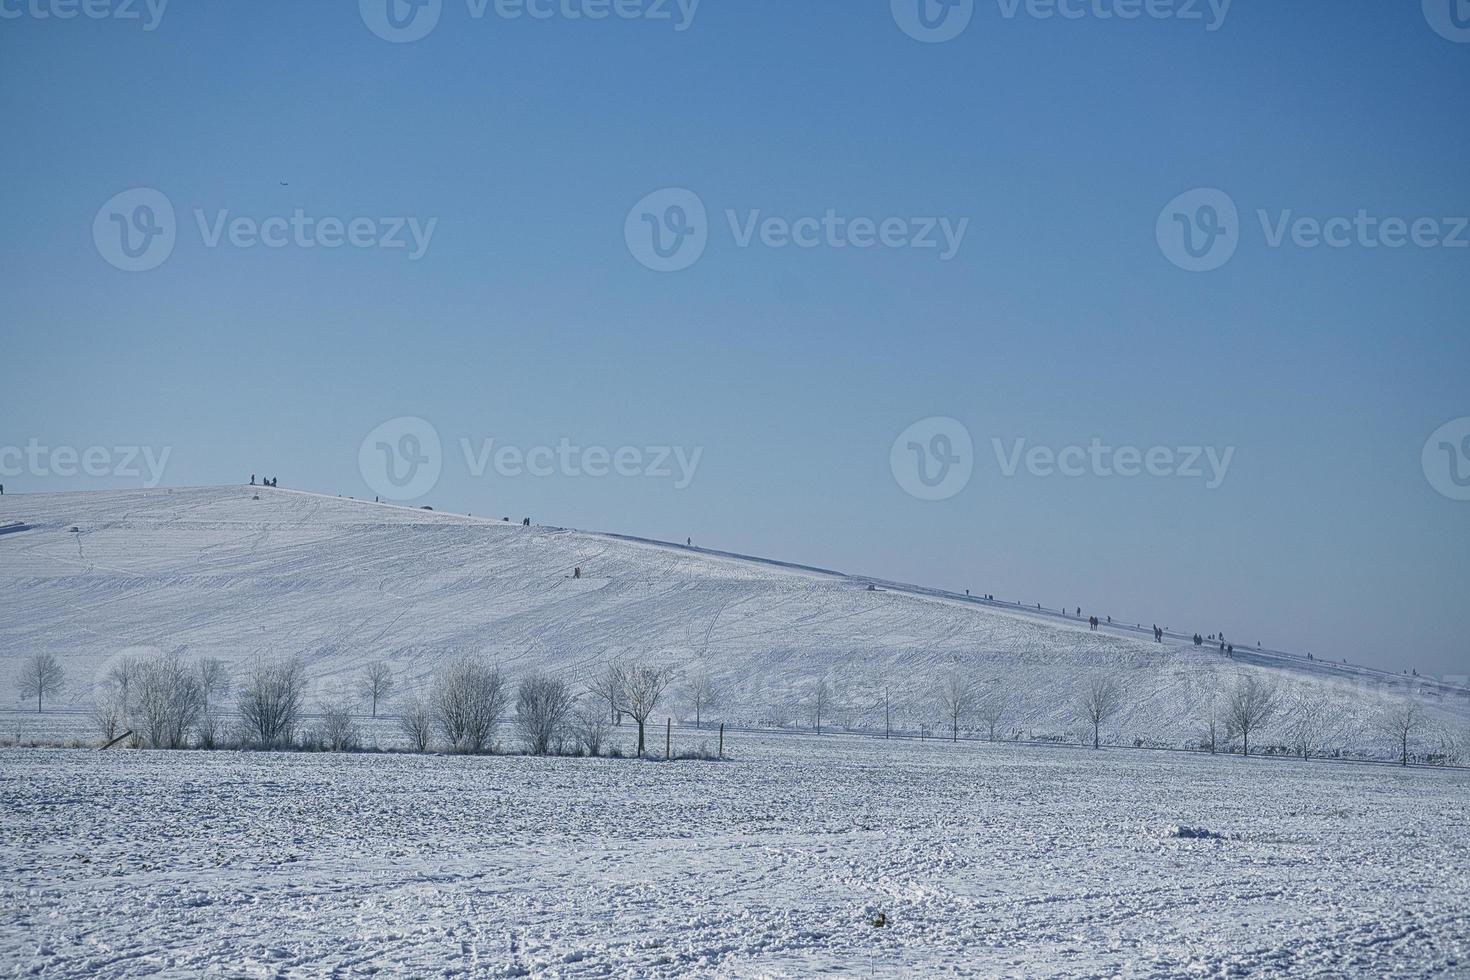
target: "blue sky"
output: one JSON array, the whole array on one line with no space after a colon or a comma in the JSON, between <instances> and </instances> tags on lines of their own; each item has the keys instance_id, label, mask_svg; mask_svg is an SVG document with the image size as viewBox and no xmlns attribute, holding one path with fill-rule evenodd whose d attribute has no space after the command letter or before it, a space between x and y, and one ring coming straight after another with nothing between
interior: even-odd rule
<instances>
[{"instance_id":1,"label":"blue sky","mask_svg":"<svg viewBox=\"0 0 1470 980\"><path fill-rule=\"evenodd\" d=\"M446 0L434 30L411 44L376 37L354 3L168 5L152 31L139 20L37 17L52 0L2 0L0 67L4 358L0 360L0 446L168 446L167 485L223 483L269 472L291 487L371 497L358 449L377 425L404 415L428 419L443 443L441 476L419 505L669 538L1175 626L1420 672L1470 674L1463 610L1470 587L1470 503L1437 493L1420 453L1438 426L1470 415L1470 247L1273 247L1260 219L1433 218L1444 240L1469 211L1470 128L1464 124L1470 47L1437 34L1419 4L1233 3L1219 26L1179 17L1098 18L1128 0L1098 0L1078 19L1044 18L989 0L953 40L923 44L901 31L889 2L702 1L684 31L673 20L567 17L587 0L560 0L549 19L509 18ZM1219 488L1188 478L1002 475L991 440L1060 449L1096 438L1112 446L1235 448ZM459 444L702 448L690 486L662 477L472 475ZM958 252L946 262L934 248L741 247L729 219L822 217L968 221ZM199 220L288 218L298 209L309 218L436 221L425 249L209 246ZM890 465L890 447L908 425L936 415L958 420L974 441L973 477L943 501L911 497ZM706 210L707 248L688 269L651 272L624 240L630 208L665 187L691 190ZM174 251L148 272L114 268L93 238L94 220L113 196L139 187L160 191L177 214ZM1165 204L1200 187L1220 189L1238 209L1233 257L1207 273L1179 269L1155 237ZM7 492L139 485L133 475L65 476L24 466L3 478Z\"/></svg>"}]
</instances>

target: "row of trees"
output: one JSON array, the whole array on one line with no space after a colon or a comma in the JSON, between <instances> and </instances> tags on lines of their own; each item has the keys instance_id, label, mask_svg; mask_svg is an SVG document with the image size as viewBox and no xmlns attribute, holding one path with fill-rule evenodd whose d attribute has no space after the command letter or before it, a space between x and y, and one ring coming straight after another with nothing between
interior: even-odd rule
<instances>
[{"instance_id":1,"label":"row of trees","mask_svg":"<svg viewBox=\"0 0 1470 980\"><path fill-rule=\"evenodd\" d=\"M192 743L210 749L225 740L269 749L298 745L339 750L354 748L360 739L353 711L361 705L375 718L397 686L390 666L381 660L369 664L349 683L318 703L319 728L300 730L307 701L307 674L301 660L259 661L249 669L234 699L234 725L225 724L233 681L223 662L211 657L188 663L177 653L127 657L113 665L98 685L93 717L99 731L108 741L129 730L135 744L175 749ZM452 752L481 753L492 746L496 731L513 703L515 732L525 751L535 754L602 751L612 727L628 717L637 725L637 754L646 753L646 725L676 679L670 668L643 661L610 660L577 692L563 679L537 672L520 679L512 689L497 667L471 657L453 661L432 679L427 696L407 698L400 704L399 725L412 746L423 751L440 744ZM1200 746L1211 752L1237 744L1246 756L1268 725L1285 734L1288 750L1306 760L1365 732L1348 731L1346 706L1321 689L1303 686L1286 698L1276 685L1253 674L1242 674L1231 688L1208 699ZM933 698L952 741L976 725L993 742L1013 708L1013 693L998 682L980 683L956 666L933 682ZM1117 674L1103 672L1085 678L1070 708L1094 748L1100 747L1102 730L1127 704L1128 693ZM1399 761L1407 766L1413 745L1428 728L1428 719L1417 701L1388 703L1373 720L1378 735L1391 743ZM42 652L23 661L19 687L23 698L35 698L38 711L65 688L65 671L53 655ZM843 705L827 677L813 679L805 702L812 727L818 734ZM707 673L695 673L677 692L701 726L703 713L721 702L721 693ZM891 730L893 703L890 689L881 696L886 732Z\"/></svg>"},{"instance_id":2,"label":"row of trees","mask_svg":"<svg viewBox=\"0 0 1470 980\"><path fill-rule=\"evenodd\" d=\"M1242 674L1226 692L1208 700L1201 746L1214 753L1222 745L1238 746L1242 755L1251 755L1253 742L1274 722L1285 733L1290 751L1306 760L1365 732L1351 732L1344 721L1352 715L1344 704L1318 689L1301 687L1288 699L1275 684L1253 674ZM932 685L932 697L951 740L958 740L961 730L977 726L993 742L1013 707L1013 692L997 681L980 683L959 667L942 674ZM1103 728L1128 704L1129 692L1117 674L1102 672L1084 678L1069 708L1079 727L1095 750L1101 746ZM1378 736L1392 746L1398 761L1407 766L1414 742L1427 732L1429 719L1418 702L1408 699L1388 703L1373 717L1372 726ZM805 702L813 731L822 733L824 720L839 708L830 683L823 677L812 681ZM884 689L879 702L884 712L885 733L890 730L893 704L890 690Z\"/></svg>"}]
</instances>

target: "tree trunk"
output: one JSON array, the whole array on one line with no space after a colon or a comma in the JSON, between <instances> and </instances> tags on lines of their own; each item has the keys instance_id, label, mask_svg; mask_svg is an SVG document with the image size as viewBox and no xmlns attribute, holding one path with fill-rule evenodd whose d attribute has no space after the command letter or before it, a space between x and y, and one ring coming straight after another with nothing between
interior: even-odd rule
<instances>
[{"instance_id":1,"label":"tree trunk","mask_svg":"<svg viewBox=\"0 0 1470 980\"><path fill-rule=\"evenodd\" d=\"M644 755L645 747L644 733L645 735L644 720L640 719L636 719L638 727L638 736L637 753L640 758Z\"/></svg>"},{"instance_id":2,"label":"tree trunk","mask_svg":"<svg viewBox=\"0 0 1470 980\"><path fill-rule=\"evenodd\" d=\"M1100 724L1096 721L1094 724L1094 740L1093 747L1095 751L1100 748L1100 741L1099 732Z\"/></svg>"},{"instance_id":3,"label":"tree trunk","mask_svg":"<svg viewBox=\"0 0 1470 980\"><path fill-rule=\"evenodd\" d=\"M957 718L952 720L952 742L957 743Z\"/></svg>"}]
</instances>

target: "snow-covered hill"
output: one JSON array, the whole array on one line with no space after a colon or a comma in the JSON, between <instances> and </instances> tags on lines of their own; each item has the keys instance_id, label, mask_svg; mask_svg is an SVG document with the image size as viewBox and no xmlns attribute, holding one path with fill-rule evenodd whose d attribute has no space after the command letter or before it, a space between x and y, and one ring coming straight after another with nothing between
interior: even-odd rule
<instances>
[{"instance_id":1,"label":"snow-covered hill","mask_svg":"<svg viewBox=\"0 0 1470 980\"><path fill-rule=\"evenodd\" d=\"M834 723L882 729L882 690L891 689L896 724L936 723L932 694L936 678L957 665L987 686L1002 686L1014 696L1005 732L1048 738L1077 730L1071 707L1081 682L1099 670L1119 673L1129 696L1107 734L1110 741L1177 745L1198 736L1209 700L1250 670L1278 679L1288 697L1319 690L1336 702L1342 743L1373 743L1371 720L1389 695L1421 697L1439 729L1462 733L1470 716L1470 694L1460 689L1266 651L1237 649L1235 660L1171 634L1162 645L1129 628L1089 630L1084 621L931 590L628 537L502 522L284 490L230 487L0 496L0 525L18 522L25 527L0 536L0 682L9 687L22 657L39 650L55 653L69 671L68 700L87 703L95 680L125 651L154 648L222 658L241 667L260 655L300 654L321 690L351 681L365 661L389 659L407 689L423 682L446 657L463 652L484 653L513 672L537 666L581 679L611 655L647 656L678 664L686 676L706 671L727 691L719 716L739 723L797 720L817 678L827 678L835 693Z\"/></svg>"}]
</instances>

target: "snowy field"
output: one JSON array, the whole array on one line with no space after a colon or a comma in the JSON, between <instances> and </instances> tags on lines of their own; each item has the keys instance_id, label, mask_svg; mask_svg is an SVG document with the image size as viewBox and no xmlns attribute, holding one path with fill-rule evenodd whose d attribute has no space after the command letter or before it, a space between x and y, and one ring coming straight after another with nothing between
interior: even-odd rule
<instances>
[{"instance_id":1,"label":"snowy field","mask_svg":"<svg viewBox=\"0 0 1470 980\"><path fill-rule=\"evenodd\" d=\"M734 737L732 761L660 763L620 760L0 750L0 976L356 975L605 977L720 976L1129 975L1463 976L1470 971L1470 773L1154 753L780 735ZM1220 838L1170 837L1173 824L1206 828Z\"/></svg>"}]
</instances>

